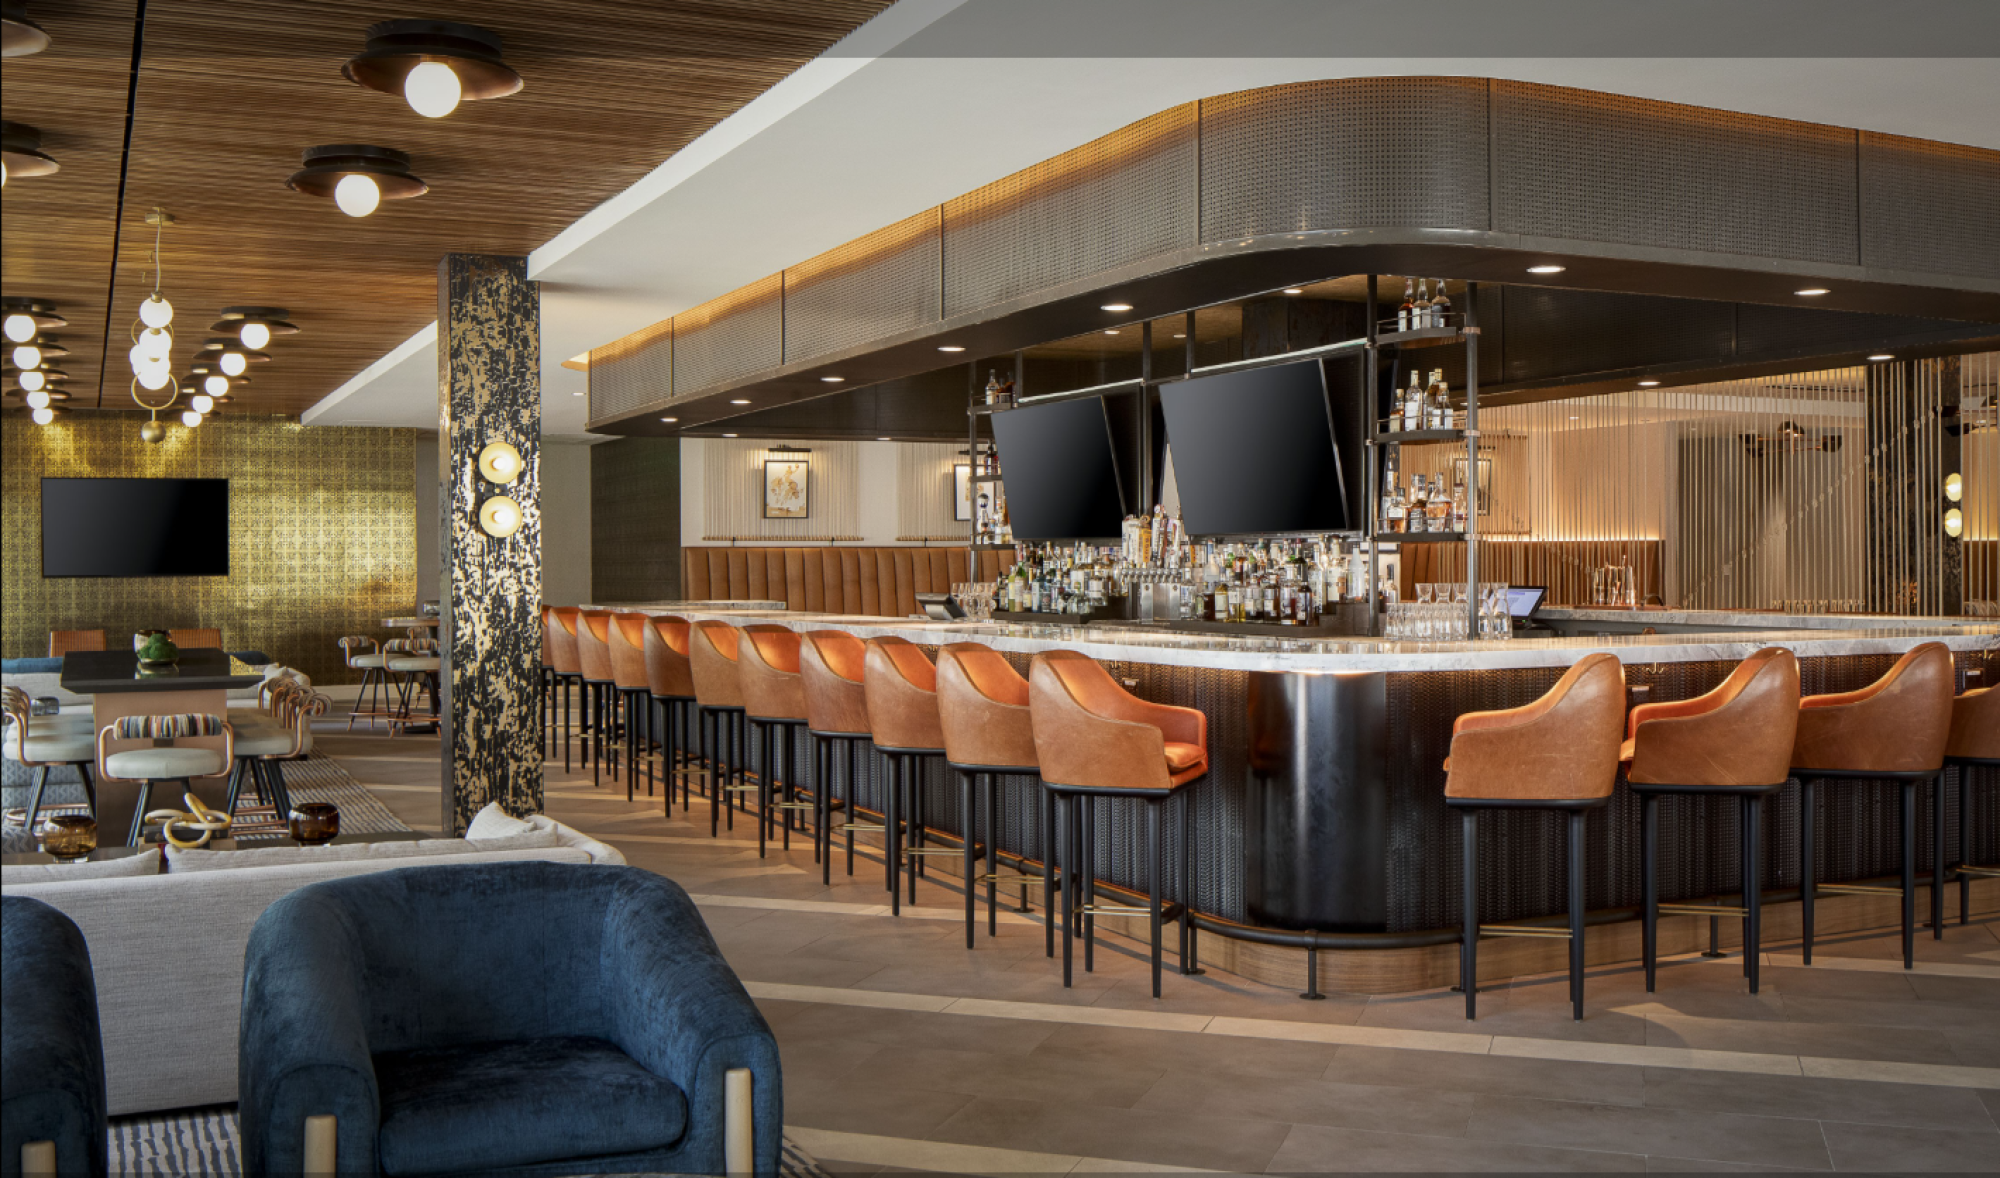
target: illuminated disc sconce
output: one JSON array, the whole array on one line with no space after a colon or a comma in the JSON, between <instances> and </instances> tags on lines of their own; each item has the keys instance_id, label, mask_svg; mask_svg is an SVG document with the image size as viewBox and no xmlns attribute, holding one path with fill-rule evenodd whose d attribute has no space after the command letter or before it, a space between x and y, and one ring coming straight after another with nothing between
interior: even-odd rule
<instances>
[{"instance_id":1,"label":"illuminated disc sconce","mask_svg":"<svg viewBox=\"0 0 2000 1178\"><path fill-rule=\"evenodd\" d=\"M0 164L4 164L4 180L51 175L59 171L60 165L54 158L40 149L41 135L35 127L11 121L0 121Z\"/></svg>"},{"instance_id":2,"label":"illuminated disc sconce","mask_svg":"<svg viewBox=\"0 0 2000 1178\"><path fill-rule=\"evenodd\" d=\"M255 351L265 348L274 336L297 334L300 329L288 320L288 310L278 307L239 306L224 308L210 330L219 333L233 333L242 347Z\"/></svg>"},{"instance_id":3,"label":"illuminated disc sconce","mask_svg":"<svg viewBox=\"0 0 2000 1178\"><path fill-rule=\"evenodd\" d=\"M518 92L524 84L520 75L502 60L503 48L501 37L478 26L448 21L407 19L386 21L368 27L365 51L343 64L342 75L365 88L403 97L415 112L429 118L442 118L456 109L461 100L479 100L503 97Z\"/></svg>"},{"instance_id":4,"label":"illuminated disc sconce","mask_svg":"<svg viewBox=\"0 0 2000 1178\"><path fill-rule=\"evenodd\" d=\"M1963 531L1963 512L1957 508L1952 508L1944 514L1944 530L1948 537L1957 538L1961 536Z\"/></svg>"},{"instance_id":5,"label":"illuminated disc sconce","mask_svg":"<svg viewBox=\"0 0 2000 1178\"><path fill-rule=\"evenodd\" d=\"M513 500L505 496L494 496L484 501L479 510L478 520L482 531L493 538L506 538L518 531L523 521L523 516L520 506Z\"/></svg>"},{"instance_id":6,"label":"illuminated disc sconce","mask_svg":"<svg viewBox=\"0 0 2000 1178\"><path fill-rule=\"evenodd\" d=\"M303 168L287 179L287 186L300 193L334 200L343 213L356 218L370 215L381 201L413 198L428 192L428 185L410 173L410 158L406 153L387 147L364 145L326 145L306 149L302 156Z\"/></svg>"},{"instance_id":7,"label":"illuminated disc sconce","mask_svg":"<svg viewBox=\"0 0 2000 1178\"><path fill-rule=\"evenodd\" d=\"M511 484L518 478L524 468L524 461L516 448L505 442L493 442L485 446L478 455L477 464L479 472L487 481L500 485Z\"/></svg>"},{"instance_id":8,"label":"illuminated disc sconce","mask_svg":"<svg viewBox=\"0 0 2000 1178\"><path fill-rule=\"evenodd\" d=\"M1955 503L1961 501L1963 496L1963 479L1960 473L1955 472L1946 476L1944 483L1944 492L1948 500Z\"/></svg>"},{"instance_id":9,"label":"illuminated disc sconce","mask_svg":"<svg viewBox=\"0 0 2000 1178\"><path fill-rule=\"evenodd\" d=\"M24 3L19 0L7 0L0 18L0 55L9 58L31 55L46 50L52 39L43 28L27 16Z\"/></svg>"}]
</instances>

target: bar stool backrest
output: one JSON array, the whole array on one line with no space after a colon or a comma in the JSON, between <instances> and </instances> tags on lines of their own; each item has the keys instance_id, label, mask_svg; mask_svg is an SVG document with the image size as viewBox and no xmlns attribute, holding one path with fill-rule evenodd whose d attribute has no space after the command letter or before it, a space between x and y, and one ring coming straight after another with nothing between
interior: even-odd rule
<instances>
[{"instance_id":1,"label":"bar stool backrest","mask_svg":"<svg viewBox=\"0 0 2000 1178\"><path fill-rule=\"evenodd\" d=\"M220 629L210 628L170 629L168 633L169 641L179 648L194 649L220 649L222 645Z\"/></svg>"},{"instance_id":2,"label":"bar stool backrest","mask_svg":"<svg viewBox=\"0 0 2000 1178\"><path fill-rule=\"evenodd\" d=\"M807 720L807 713L802 678L799 670L801 639L796 631L780 625L758 624L741 628L739 632L739 679L747 715L759 719Z\"/></svg>"},{"instance_id":3,"label":"bar stool backrest","mask_svg":"<svg viewBox=\"0 0 2000 1178\"><path fill-rule=\"evenodd\" d=\"M648 689L655 697L685 699L694 698L695 692L689 660L689 625L685 619L668 616L651 617L643 639L647 671Z\"/></svg>"},{"instance_id":4,"label":"bar stool backrest","mask_svg":"<svg viewBox=\"0 0 2000 1178\"><path fill-rule=\"evenodd\" d=\"M581 668L577 631L580 611L567 607L552 607L545 611L545 645L551 665L557 674L570 675L580 674Z\"/></svg>"},{"instance_id":5,"label":"bar stool backrest","mask_svg":"<svg viewBox=\"0 0 2000 1178\"><path fill-rule=\"evenodd\" d=\"M1946 756L1977 760L2000 760L2000 689L1989 687L1970 690L1958 696L1953 702L1951 726L1946 749Z\"/></svg>"},{"instance_id":6,"label":"bar stool backrest","mask_svg":"<svg viewBox=\"0 0 2000 1178\"><path fill-rule=\"evenodd\" d=\"M1789 774L1799 708L1799 670L1796 657L1787 648L1763 648L1742 661L1719 687L1693 699L1644 704L1633 709L1627 722L1634 749L1627 780L1644 783L1719 786L1775 785L1784 782Z\"/></svg>"},{"instance_id":7,"label":"bar stool backrest","mask_svg":"<svg viewBox=\"0 0 2000 1178\"><path fill-rule=\"evenodd\" d=\"M612 615L602 611L580 611L576 634L581 675L588 682L613 682L614 678L609 649L609 633Z\"/></svg>"},{"instance_id":8,"label":"bar stool backrest","mask_svg":"<svg viewBox=\"0 0 2000 1178\"><path fill-rule=\"evenodd\" d=\"M1206 716L1196 709L1157 704L1133 696L1094 660L1078 652L1056 650L1036 655L1031 663L1029 681L1033 736L1043 779L1052 784L1098 789L1167 790L1207 772Z\"/></svg>"},{"instance_id":9,"label":"bar stool backrest","mask_svg":"<svg viewBox=\"0 0 2000 1178\"><path fill-rule=\"evenodd\" d=\"M363 635L341 637L337 643L342 650L344 662L350 669L355 667L354 658L363 655L372 655L378 653L380 644L373 638Z\"/></svg>"},{"instance_id":10,"label":"bar stool backrest","mask_svg":"<svg viewBox=\"0 0 2000 1178\"><path fill-rule=\"evenodd\" d=\"M936 695L937 669L917 646L895 636L868 639L864 659L864 687L870 726L876 746L881 749L943 751L944 742Z\"/></svg>"},{"instance_id":11,"label":"bar stool backrest","mask_svg":"<svg viewBox=\"0 0 2000 1178\"><path fill-rule=\"evenodd\" d=\"M542 634L541 663L544 668L553 667L552 639L550 633L550 628L554 607L544 605L541 612Z\"/></svg>"},{"instance_id":12,"label":"bar stool backrest","mask_svg":"<svg viewBox=\"0 0 2000 1178\"><path fill-rule=\"evenodd\" d=\"M70 651L104 651L106 647L106 632L102 629L89 630L55 630L50 632L49 657L60 657Z\"/></svg>"},{"instance_id":13,"label":"bar stool backrest","mask_svg":"<svg viewBox=\"0 0 2000 1178\"><path fill-rule=\"evenodd\" d=\"M1802 698L1791 766L1796 769L1828 769L1854 772L1917 773L1934 771L1941 767L1952 722L1955 671L1949 649L1939 642L1927 642L1904 654L1879 681L1855 691Z\"/></svg>"},{"instance_id":14,"label":"bar stool backrest","mask_svg":"<svg viewBox=\"0 0 2000 1178\"><path fill-rule=\"evenodd\" d=\"M1593 653L1574 663L1548 692L1532 703L1513 709L1462 714L1455 722L1445 790L1448 797L1532 801L1584 801L1608 796L1615 785L1625 710L1625 686L1621 662L1611 654Z\"/></svg>"},{"instance_id":15,"label":"bar stool backrest","mask_svg":"<svg viewBox=\"0 0 2000 1178\"><path fill-rule=\"evenodd\" d=\"M695 694L701 706L708 708L744 708L738 663L738 638L735 627L718 620L703 620L691 625L689 660Z\"/></svg>"},{"instance_id":16,"label":"bar stool backrest","mask_svg":"<svg viewBox=\"0 0 2000 1178\"><path fill-rule=\"evenodd\" d=\"M1034 741L1029 700L1029 684L1003 655L981 643L956 643L942 647L937 664L937 698L948 761L956 764L1031 767L1039 764Z\"/></svg>"},{"instance_id":17,"label":"bar stool backrest","mask_svg":"<svg viewBox=\"0 0 2000 1178\"><path fill-rule=\"evenodd\" d=\"M650 620L646 615L637 613L621 613L613 616L607 629L609 658L613 680L620 689L649 689L644 646L646 630L650 628Z\"/></svg>"},{"instance_id":18,"label":"bar stool backrest","mask_svg":"<svg viewBox=\"0 0 2000 1178\"><path fill-rule=\"evenodd\" d=\"M817 630L803 634L800 653L800 670L810 730L818 732L870 735L865 685L866 644L851 634L837 630Z\"/></svg>"}]
</instances>

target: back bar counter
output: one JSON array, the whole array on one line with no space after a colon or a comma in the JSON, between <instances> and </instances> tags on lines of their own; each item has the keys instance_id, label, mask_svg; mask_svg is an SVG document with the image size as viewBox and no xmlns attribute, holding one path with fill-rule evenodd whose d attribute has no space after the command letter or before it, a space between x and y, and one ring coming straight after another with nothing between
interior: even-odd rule
<instances>
[{"instance_id":1,"label":"back bar counter","mask_svg":"<svg viewBox=\"0 0 2000 1178\"><path fill-rule=\"evenodd\" d=\"M942 644L976 641L1002 652L1025 674L1034 653L1063 648L1091 655L1146 700L1198 708L1208 716L1211 775L1195 787L1196 925L1231 942L1203 941L1201 954L1249 977L1312 985L1324 971L1338 989L1388 991L1443 985L1454 979L1461 893L1459 816L1443 803L1453 720L1465 712L1523 706L1544 694L1571 664L1591 651L1609 651L1623 662L1630 703L1687 699L1711 690L1760 646L1786 646L1799 657L1803 694L1849 691L1874 681L1911 647L1938 640L1951 649L1960 689L2000 681L2000 625L1885 618L1853 619L1832 630L1824 618L1581 611L1560 621L1578 635L1467 643L1403 643L1361 639L1275 639L1176 633L1135 625L1082 626L905 620L754 609L707 608L618 606L679 617L906 638L934 655ZM1482 919L1533 922L1566 909L1562 821L1543 812L1498 812L1480 827ZM1867 784L1822 792L1816 856L1821 883L1890 877L1899 871L1897 790ZM1669 900L1735 894L1740 858L1733 799L1691 799L1667 812L1660 839L1661 895ZM1620 777L1611 805L1589 814L1586 876L1592 925L1630 922L1640 902L1640 802ZM1969 862L2000 859L2000 769L1953 769L1945 779L1947 849L1958 846L1958 788L1972 787ZM1801 881L1797 781L1766 809L1763 854L1766 903L1794 901ZM1135 808L1111 806L1102 810L1095 831L1099 880L1130 887L1143 884L1143 824ZM1040 827L1028 791L1007 790L999 826L1001 851L1040 870ZM928 825L949 838L962 829L956 779L933 763L926 778ZM1707 946L1709 922L1663 923L1663 953ZM1593 936L1591 961L1636 959L1636 923L1618 937ZM1563 950L1513 941L1516 970L1559 969ZM880 766L865 757L859 804L879 812L884 801ZM1933 817L1928 792L1920 802L1918 878L1927 881ZM2000 880L1974 883L1975 911L2000 903ZM1634 622L1695 632L1602 635ZM1851 922L1894 923L1893 899ZM1839 929L1839 909L1822 899L1821 929Z\"/></svg>"}]
</instances>

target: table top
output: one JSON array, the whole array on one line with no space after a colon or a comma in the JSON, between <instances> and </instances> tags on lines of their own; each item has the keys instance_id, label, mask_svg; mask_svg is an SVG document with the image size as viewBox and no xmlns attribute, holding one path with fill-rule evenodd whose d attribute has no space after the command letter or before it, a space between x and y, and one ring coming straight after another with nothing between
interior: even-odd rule
<instances>
[{"instance_id":1,"label":"table top","mask_svg":"<svg viewBox=\"0 0 2000 1178\"><path fill-rule=\"evenodd\" d=\"M335 845L388 842L415 841L436 836L412 830L338 834L331 842ZM288 838L239 841L232 837L214 841L206 848L217 852L299 846ZM136 848L120 845L99 847L86 858L93 862L120 859L155 850L163 844L153 842ZM0 854L0 865L10 866L55 863L54 857L42 851Z\"/></svg>"},{"instance_id":2,"label":"table top","mask_svg":"<svg viewBox=\"0 0 2000 1178\"><path fill-rule=\"evenodd\" d=\"M183 648L176 664L163 667L141 667L135 652L126 650L74 651L64 654L60 682L62 689L75 693L222 690L257 685L264 677L262 673L217 648Z\"/></svg>"},{"instance_id":3,"label":"table top","mask_svg":"<svg viewBox=\"0 0 2000 1178\"><path fill-rule=\"evenodd\" d=\"M382 623L385 627L394 628L408 628L413 626L430 627L436 627L440 625L440 619L436 617L392 617L383 619Z\"/></svg>"}]
</instances>

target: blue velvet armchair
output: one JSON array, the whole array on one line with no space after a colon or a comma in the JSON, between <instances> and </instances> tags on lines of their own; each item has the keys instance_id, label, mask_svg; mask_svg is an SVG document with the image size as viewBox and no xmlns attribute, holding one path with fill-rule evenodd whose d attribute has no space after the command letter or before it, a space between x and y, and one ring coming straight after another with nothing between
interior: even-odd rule
<instances>
[{"instance_id":1,"label":"blue velvet armchair","mask_svg":"<svg viewBox=\"0 0 2000 1178\"><path fill-rule=\"evenodd\" d=\"M240 1110L245 1173L274 1173L333 1168L341 1173L390 1175L776 1172L782 1138L782 1095L778 1047L765 1021L719 952L686 892L669 880L632 868L525 862L412 868L326 881L300 889L270 906L256 923L247 946L240 1042Z\"/></svg>"},{"instance_id":2,"label":"blue velvet armchair","mask_svg":"<svg viewBox=\"0 0 2000 1178\"><path fill-rule=\"evenodd\" d=\"M52 906L26 897L0 897L0 1175L20 1175L25 1162L51 1173L103 1175L107 1172L107 1096L94 980L86 942L78 926Z\"/></svg>"}]
</instances>

